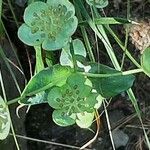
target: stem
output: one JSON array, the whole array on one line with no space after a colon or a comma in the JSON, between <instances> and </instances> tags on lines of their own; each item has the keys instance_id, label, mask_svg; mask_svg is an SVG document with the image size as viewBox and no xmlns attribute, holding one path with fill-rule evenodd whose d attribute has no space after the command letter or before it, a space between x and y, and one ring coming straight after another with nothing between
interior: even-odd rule
<instances>
[{"instance_id":1,"label":"stem","mask_svg":"<svg viewBox=\"0 0 150 150\"><path fill-rule=\"evenodd\" d=\"M6 0L8 1L8 4L9 6L14 19L17 26L18 29L19 27L18 21L15 14L10 0Z\"/></svg>"},{"instance_id":2,"label":"stem","mask_svg":"<svg viewBox=\"0 0 150 150\"><path fill-rule=\"evenodd\" d=\"M44 69L44 66L42 58L42 53L41 46L34 46L34 48L36 52L36 68L35 66L36 70L36 74L37 73Z\"/></svg>"},{"instance_id":3,"label":"stem","mask_svg":"<svg viewBox=\"0 0 150 150\"><path fill-rule=\"evenodd\" d=\"M8 105L7 106L7 108L10 120L10 125L13 135L14 139L17 149L18 150L20 150L18 142L16 136L13 125L12 120L10 114L9 108ZM1 86L4 99L5 103L7 104L7 99L5 90L2 76L1 71L0 69L0 82Z\"/></svg>"},{"instance_id":4,"label":"stem","mask_svg":"<svg viewBox=\"0 0 150 150\"><path fill-rule=\"evenodd\" d=\"M7 105L10 105L18 102L21 98L22 97L18 97L18 98L13 99L7 102Z\"/></svg>"},{"instance_id":5,"label":"stem","mask_svg":"<svg viewBox=\"0 0 150 150\"><path fill-rule=\"evenodd\" d=\"M17 150L21 150L20 149L16 136L12 122L11 120L11 129L14 140L17 148Z\"/></svg>"},{"instance_id":6,"label":"stem","mask_svg":"<svg viewBox=\"0 0 150 150\"><path fill-rule=\"evenodd\" d=\"M143 69L135 69L131 70L122 72L120 72L109 74L98 74L83 72L76 72L79 74L84 75L89 77L98 78L104 78L116 76L125 75L135 74L138 73L143 72Z\"/></svg>"},{"instance_id":7,"label":"stem","mask_svg":"<svg viewBox=\"0 0 150 150\"><path fill-rule=\"evenodd\" d=\"M70 46L70 52L72 56L73 65L75 72L77 69L77 63L74 52L73 41L71 41Z\"/></svg>"},{"instance_id":8,"label":"stem","mask_svg":"<svg viewBox=\"0 0 150 150\"><path fill-rule=\"evenodd\" d=\"M87 53L89 57L89 59L93 62L95 62L94 54L93 54L90 44L86 30L84 26L80 26L80 27L83 37L87 51ZM77 11L76 11L78 19L79 19L79 22L83 22L82 16L79 8L78 7L76 2L74 0L74 4L75 6Z\"/></svg>"}]
</instances>

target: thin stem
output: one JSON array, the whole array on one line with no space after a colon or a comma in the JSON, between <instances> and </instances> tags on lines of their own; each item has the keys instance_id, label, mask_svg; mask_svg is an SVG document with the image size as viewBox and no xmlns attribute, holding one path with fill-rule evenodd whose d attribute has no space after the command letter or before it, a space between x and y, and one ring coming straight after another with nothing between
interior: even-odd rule
<instances>
[{"instance_id":1,"label":"thin stem","mask_svg":"<svg viewBox=\"0 0 150 150\"><path fill-rule=\"evenodd\" d=\"M90 61L95 62L95 60L93 52L91 48L90 44L86 30L84 26L80 26L83 37L87 51L88 56L89 56ZM82 16L80 10L78 6L76 6L77 4L75 1L74 4L76 7L77 11L76 11L78 19L79 19L79 22L82 22L83 21Z\"/></svg>"},{"instance_id":2,"label":"thin stem","mask_svg":"<svg viewBox=\"0 0 150 150\"><path fill-rule=\"evenodd\" d=\"M20 150L18 142L16 138L15 132L13 126L12 120L10 114L10 110L9 112L8 104L7 106L8 110L7 108L10 119L10 124L13 135L15 143L16 144L17 150ZM6 93L4 87L4 85L2 77L1 70L0 71L0 81L3 95L5 103L7 104L7 100Z\"/></svg>"},{"instance_id":3,"label":"thin stem","mask_svg":"<svg viewBox=\"0 0 150 150\"><path fill-rule=\"evenodd\" d=\"M7 60L7 58L1 46L0 47L0 55L4 61L13 79L15 83L17 89L19 93L20 94L21 94L21 90L17 80L10 65Z\"/></svg>"},{"instance_id":4,"label":"thin stem","mask_svg":"<svg viewBox=\"0 0 150 150\"><path fill-rule=\"evenodd\" d=\"M75 71L76 71L78 66L77 67L77 63L74 52L73 41L71 41L70 46L70 52L72 56L73 66Z\"/></svg>"},{"instance_id":5,"label":"thin stem","mask_svg":"<svg viewBox=\"0 0 150 150\"><path fill-rule=\"evenodd\" d=\"M115 150L115 146L112 133L111 128L109 117L108 113L106 108L105 101L103 101L104 109L107 123L108 128L111 141L113 149L114 150Z\"/></svg>"},{"instance_id":6,"label":"thin stem","mask_svg":"<svg viewBox=\"0 0 150 150\"><path fill-rule=\"evenodd\" d=\"M114 38L123 51L125 50L123 45L121 41L111 28L107 25L105 25L106 28L109 32ZM141 68L140 64L137 62L129 52L126 48L126 54L130 60L131 60L133 64L139 68Z\"/></svg>"},{"instance_id":7,"label":"thin stem","mask_svg":"<svg viewBox=\"0 0 150 150\"><path fill-rule=\"evenodd\" d=\"M126 30L125 43L123 56L121 65L121 69L122 71L123 67L125 59L127 48L128 41L129 35L129 24L126 25ZM131 19L130 18L130 0L127 0L127 20Z\"/></svg>"},{"instance_id":8,"label":"thin stem","mask_svg":"<svg viewBox=\"0 0 150 150\"><path fill-rule=\"evenodd\" d=\"M47 144L59 146L68 148L77 149L79 150L81 148L79 147L66 144L59 143L50 141L43 140L34 138L21 135L16 135L17 137L25 140L33 141ZM87 149L87 148L84 150L90 150L92 149ZM10 135L12 135L11 132Z\"/></svg>"},{"instance_id":9,"label":"thin stem","mask_svg":"<svg viewBox=\"0 0 150 150\"><path fill-rule=\"evenodd\" d=\"M42 51L41 46L34 46L34 48L36 52L36 73L37 73L44 69L44 66L42 56Z\"/></svg>"},{"instance_id":10,"label":"thin stem","mask_svg":"<svg viewBox=\"0 0 150 150\"><path fill-rule=\"evenodd\" d=\"M138 73L143 72L143 69L135 69L131 70L122 72L113 73L109 74L98 74L83 72L78 72L76 73L84 75L88 77L99 78L104 78L116 76L127 75L134 74Z\"/></svg>"},{"instance_id":11,"label":"thin stem","mask_svg":"<svg viewBox=\"0 0 150 150\"><path fill-rule=\"evenodd\" d=\"M10 105L18 102L21 98L22 97L18 97L18 98L13 99L7 102L7 105Z\"/></svg>"},{"instance_id":12,"label":"thin stem","mask_svg":"<svg viewBox=\"0 0 150 150\"><path fill-rule=\"evenodd\" d=\"M17 150L21 150L20 149L16 136L12 122L11 120L11 129L14 139L17 149Z\"/></svg>"},{"instance_id":13,"label":"thin stem","mask_svg":"<svg viewBox=\"0 0 150 150\"><path fill-rule=\"evenodd\" d=\"M8 1L8 4L10 8L12 14L15 22L17 26L18 29L19 27L18 21L15 14L10 0L6 0Z\"/></svg>"}]
</instances>

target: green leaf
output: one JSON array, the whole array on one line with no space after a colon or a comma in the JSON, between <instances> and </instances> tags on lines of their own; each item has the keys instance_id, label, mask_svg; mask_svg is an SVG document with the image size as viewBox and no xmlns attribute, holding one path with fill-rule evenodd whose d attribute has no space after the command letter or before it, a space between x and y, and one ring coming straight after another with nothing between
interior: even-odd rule
<instances>
[{"instance_id":1,"label":"green leaf","mask_svg":"<svg viewBox=\"0 0 150 150\"><path fill-rule=\"evenodd\" d=\"M145 74L147 74L150 78L150 47L149 47L145 49L141 57L141 65L143 69Z\"/></svg>"},{"instance_id":2,"label":"green leaf","mask_svg":"<svg viewBox=\"0 0 150 150\"><path fill-rule=\"evenodd\" d=\"M20 101L20 103L27 104L32 104L28 102L28 99L24 98L28 96L33 96L38 93L46 90L52 87L53 86L63 86L61 85L65 84L67 77L72 73L72 69L70 67L66 67L58 65L55 65L55 66L45 69L41 71L31 78L31 79L25 88L21 96L23 98Z\"/></svg>"},{"instance_id":3,"label":"green leaf","mask_svg":"<svg viewBox=\"0 0 150 150\"><path fill-rule=\"evenodd\" d=\"M76 123L79 127L84 128L89 128L93 122L94 116L94 112L90 113L85 112L83 113L78 113L77 116Z\"/></svg>"},{"instance_id":4,"label":"green leaf","mask_svg":"<svg viewBox=\"0 0 150 150\"><path fill-rule=\"evenodd\" d=\"M48 100L49 105L53 108L56 109L61 109L61 105L62 95L61 91L59 87L55 87L51 89L49 93L47 98Z\"/></svg>"},{"instance_id":5,"label":"green leaf","mask_svg":"<svg viewBox=\"0 0 150 150\"><path fill-rule=\"evenodd\" d=\"M53 120L56 124L60 126L65 126L63 127L68 126L75 124L76 115L74 114L73 114L70 116L66 114L66 111L62 110L54 110L53 115L52 113Z\"/></svg>"},{"instance_id":6,"label":"green leaf","mask_svg":"<svg viewBox=\"0 0 150 150\"><path fill-rule=\"evenodd\" d=\"M60 49L64 47L69 41L72 35L75 31L77 27L78 21L76 17L75 16L75 10L73 5L67 0L47 0L47 3L38 1L39 2L34 2L29 5L25 10L24 15L24 19L25 23L19 28L18 32L18 36L22 42L23 42L28 45L33 46L40 45L42 44L43 49L51 51Z\"/></svg>"},{"instance_id":7,"label":"green leaf","mask_svg":"<svg viewBox=\"0 0 150 150\"><path fill-rule=\"evenodd\" d=\"M28 104L34 105L44 103L48 102L47 101L47 95L44 91L39 93L38 93L34 96L27 99Z\"/></svg>"},{"instance_id":8,"label":"green leaf","mask_svg":"<svg viewBox=\"0 0 150 150\"><path fill-rule=\"evenodd\" d=\"M91 82L92 82L93 86L97 91L97 92L103 96L103 97L108 98L112 97L124 91L125 91L130 88L133 84L135 77L132 75L118 75L120 76L115 76L104 78L90 78ZM107 66L100 64L94 63L92 64L91 65L91 70L89 72L93 73L108 74L120 72L116 70Z\"/></svg>"},{"instance_id":9,"label":"green leaf","mask_svg":"<svg viewBox=\"0 0 150 150\"><path fill-rule=\"evenodd\" d=\"M95 24L99 25L104 24L125 24L130 23L132 22L128 20L123 18L111 17L102 17L94 20Z\"/></svg>"},{"instance_id":10,"label":"green leaf","mask_svg":"<svg viewBox=\"0 0 150 150\"><path fill-rule=\"evenodd\" d=\"M63 49L61 53L60 60L61 65L64 65L73 67L73 63L72 56L70 52L70 47L69 42ZM75 56L83 56L85 59L86 55L86 51L84 45L81 40L77 39L76 39L74 40L73 41L73 48Z\"/></svg>"},{"instance_id":11,"label":"green leaf","mask_svg":"<svg viewBox=\"0 0 150 150\"><path fill-rule=\"evenodd\" d=\"M0 140L4 140L8 135L10 130L10 125L11 123L10 118L9 111L7 106L1 96L0 98Z\"/></svg>"},{"instance_id":12,"label":"green leaf","mask_svg":"<svg viewBox=\"0 0 150 150\"><path fill-rule=\"evenodd\" d=\"M25 24L22 24L18 30L18 36L21 41L30 46L34 46L41 45L44 40L45 37L43 37L41 36L42 32L38 32L37 34L33 34L32 31L32 29L24 23Z\"/></svg>"},{"instance_id":13,"label":"green leaf","mask_svg":"<svg viewBox=\"0 0 150 150\"><path fill-rule=\"evenodd\" d=\"M103 8L107 6L108 4L108 0L86 0L87 3L92 6L92 5L98 8Z\"/></svg>"}]
</instances>

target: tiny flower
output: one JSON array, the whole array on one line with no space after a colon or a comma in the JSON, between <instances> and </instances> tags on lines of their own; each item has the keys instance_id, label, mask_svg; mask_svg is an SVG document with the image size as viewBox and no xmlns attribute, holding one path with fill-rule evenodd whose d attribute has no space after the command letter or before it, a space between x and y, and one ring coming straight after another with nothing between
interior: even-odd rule
<instances>
[{"instance_id":1,"label":"tiny flower","mask_svg":"<svg viewBox=\"0 0 150 150\"><path fill-rule=\"evenodd\" d=\"M149 47L150 47L150 21L141 21L143 22L138 22L140 23L136 24L131 25L130 29L130 33L129 34L132 40L132 42L139 51L140 49L140 53L142 54L144 50L145 49Z\"/></svg>"}]
</instances>

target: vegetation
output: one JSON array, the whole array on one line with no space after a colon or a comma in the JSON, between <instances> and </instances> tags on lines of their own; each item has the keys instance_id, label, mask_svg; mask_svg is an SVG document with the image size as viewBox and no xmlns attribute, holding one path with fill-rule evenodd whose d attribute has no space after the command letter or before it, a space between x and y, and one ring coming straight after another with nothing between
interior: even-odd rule
<instances>
[{"instance_id":1,"label":"vegetation","mask_svg":"<svg viewBox=\"0 0 150 150\"><path fill-rule=\"evenodd\" d=\"M139 62L135 59L133 57L127 49L129 27L137 23L129 18L105 17L101 17L99 10L105 8L109 4L109 0L88 0L84 1L80 0L73 1L65 0L47 0L46 2L42 0L29 0L23 16L24 23L18 28L18 38L26 45L31 46L35 49L36 62L34 74L26 85L20 96L14 99L7 101L6 94L2 84L3 80L1 78L1 83L3 94L0 98L0 139L4 140L9 134L10 127L13 130L10 114L8 107L15 103L19 103L20 107L27 106L31 107L38 104L46 103L53 108L52 118L57 125L65 127L75 124L81 128L85 128L90 129L91 125L96 123L97 127L97 131L94 138L80 148L83 149L94 141L99 131L100 121L99 111L106 101L119 94L126 91L131 102L134 107L136 114L140 121L148 148L150 149L150 143L149 138L143 124L141 116L142 113L132 90L133 83L135 82L135 74L143 72L146 76L150 77L150 49L149 45L145 46ZM99 38L105 47L106 50L112 64L111 67L101 63L95 54L96 50L92 46L87 30L92 30L95 35L96 39ZM109 24L113 25L126 24L126 40L124 45L111 28ZM122 60L118 60L107 34L111 35L122 50L123 54ZM130 61L134 64L135 68L124 71L124 61L125 57L128 57ZM53 56L58 51L61 53L54 59L59 59L59 63L56 64L55 61L47 59L49 56ZM1 57L7 61L4 57L2 47L0 53ZM14 134L13 132L18 150L20 149ZM76 34L79 29L81 31L81 35ZM113 139L111 139L113 148L115 149ZM129 8L130 1L128 0L128 10ZM97 43L97 52L99 48ZM88 10L92 11L89 14Z\"/></svg>"}]
</instances>

